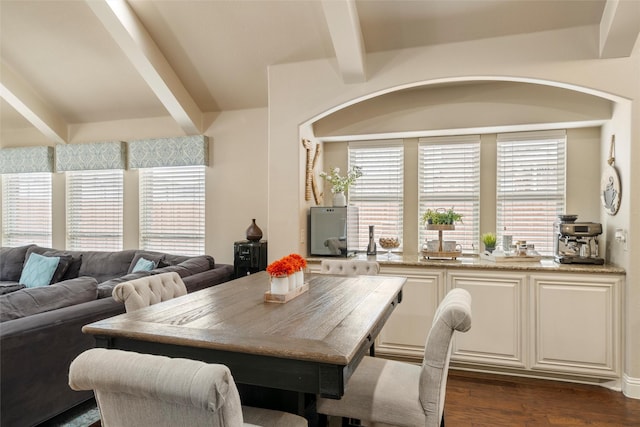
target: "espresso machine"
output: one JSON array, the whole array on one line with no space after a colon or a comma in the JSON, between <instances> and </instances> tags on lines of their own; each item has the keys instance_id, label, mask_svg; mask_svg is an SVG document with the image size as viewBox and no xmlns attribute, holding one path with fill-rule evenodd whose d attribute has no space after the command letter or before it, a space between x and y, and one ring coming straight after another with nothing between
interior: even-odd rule
<instances>
[{"instance_id":1,"label":"espresso machine","mask_svg":"<svg viewBox=\"0 0 640 427\"><path fill-rule=\"evenodd\" d=\"M604 264L604 259L599 256L598 236L602 233L602 226L600 223L586 222L575 222L575 216L569 216L561 215L559 221L554 224L555 240L554 239L555 260L560 263L567 264L595 264L599 265Z\"/></svg>"}]
</instances>

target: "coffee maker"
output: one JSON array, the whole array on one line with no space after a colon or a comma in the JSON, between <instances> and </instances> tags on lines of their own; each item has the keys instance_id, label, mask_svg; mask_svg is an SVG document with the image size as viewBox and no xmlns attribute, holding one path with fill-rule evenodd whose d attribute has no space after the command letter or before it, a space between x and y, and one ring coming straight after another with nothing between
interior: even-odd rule
<instances>
[{"instance_id":1,"label":"coffee maker","mask_svg":"<svg viewBox=\"0 0 640 427\"><path fill-rule=\"evenodd\" d=\"M572 215L560 215L559 221L554 224L555 240L554 239L555 260L560 263L567 264L594 264L599 265L604 264L604 259L599 256L598 236L602 233L602 226L600 223L588 222L575 222L578 216Z\"/></svg>"}]
</instances>

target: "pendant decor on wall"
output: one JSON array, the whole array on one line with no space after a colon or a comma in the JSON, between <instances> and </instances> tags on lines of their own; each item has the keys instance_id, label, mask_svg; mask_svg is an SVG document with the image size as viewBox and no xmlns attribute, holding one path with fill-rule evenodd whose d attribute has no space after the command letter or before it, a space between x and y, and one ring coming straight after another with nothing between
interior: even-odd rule
<instances>
[{"instance_id":1,"label":"pendant decor on wall","mask_svg":"<svg viewBox=\"0 0 640 427\"><path fill-rule=\"evenodd\" d=\"M315 152L312 158L311 153L314 147L313 143L307 139L303 139L302 144L305 149L306 153L305 187L305 200L310 202L312 193L313 193L314 200L316 205L320 205L322 199L322 195L318 188L315 176L315 170L320 154L320 148L319 144L315 144Z\"/></svg>"},{"instance_id":2,"label":"pendant decor on wall","mask_svg":"<svg viewBox=\"0 0 640 427\"><path fill-rule=\"evenodd\" d=\"M615 157L615 135L612 135L610 146L609 157L607 161L608 165L606 166L602 175L600 186L600 197L606 212L610 215L616 215L620 206L621 196L621 189L619 177L614 165Z\"/></svg>"}]
</instances>

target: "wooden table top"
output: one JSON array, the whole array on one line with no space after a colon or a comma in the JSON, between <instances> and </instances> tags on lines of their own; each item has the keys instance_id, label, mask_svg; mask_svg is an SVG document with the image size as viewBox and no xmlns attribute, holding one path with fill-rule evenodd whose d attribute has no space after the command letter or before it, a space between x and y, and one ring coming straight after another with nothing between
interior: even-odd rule
<instances>
[{"instance_id":1,"label":"wooden table top","mask_svg":"<svg viewBox=\"0 0 640 427\"><path fill-rule=\"evenodd\" d=\"M306 275L305 279L309 284L309 291L284 304L264 302L264 294L269 288L269 278L267 272L261 272L139 310L96 322L85 326L82 332L99 336L116 337L159 343L310 361L339 365L349 364L364 341L371 340L378 332L389 313L389 306L398 302L398 297L406 280L404 277L370 276L345 277L328 275Z\"/></svg>"}]
</instances>

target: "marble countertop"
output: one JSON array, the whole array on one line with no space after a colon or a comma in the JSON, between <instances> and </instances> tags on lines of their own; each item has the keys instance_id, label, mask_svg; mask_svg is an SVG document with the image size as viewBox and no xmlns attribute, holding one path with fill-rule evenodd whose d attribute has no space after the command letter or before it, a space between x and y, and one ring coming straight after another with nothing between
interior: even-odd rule
<instances>
[{"instance_id":1,"label":"marble countertop","mask_svg":"<svg viewBox=\"0 0 640 427\"><path fill-rule=\"evenodd\" d=\"M385 254L379 254L375 256L368 256L363 253L347 259L375 260L382 266L401 266L423 267L457 269L500 270L512 270L547 272L589 273L606 274L625 274L625 269L613 265L567 264L556 263L551 257L534 262L528 261L506 261L496 262L484 259L477 256L463 256L456 259L427 259L417 254L392 254L390 258ZM307 257L309 263L319 263L324 257ZM326 258L337 259L333 257Z\"/></svg>"}]
</instances>

